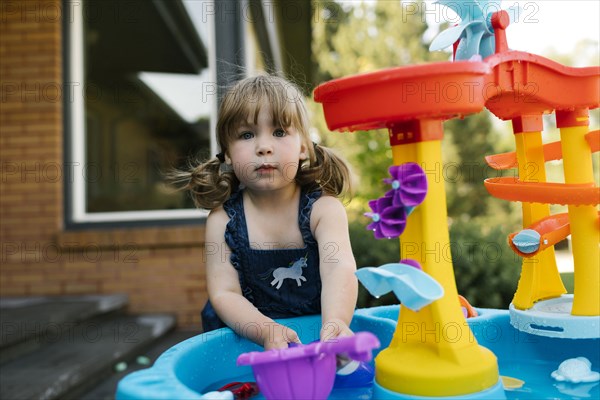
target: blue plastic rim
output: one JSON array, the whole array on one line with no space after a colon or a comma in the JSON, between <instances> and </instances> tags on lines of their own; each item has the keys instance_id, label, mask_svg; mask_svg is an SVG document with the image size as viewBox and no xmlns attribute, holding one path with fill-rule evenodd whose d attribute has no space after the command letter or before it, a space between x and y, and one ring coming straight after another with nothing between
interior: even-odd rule
<instances>
[{"instance_id":1,"label":"blue plastic rim","mask_svg":"<svg viewBox=\"0 0 600 400\"><path fill-rule=\"evenodd\" d=\"M569 339L596 339L600 338L600 316L577 316L571 315L573 297L572 293L555 298L536 302L533 307L527 310L522 310L516 309L512 303L509 308L511 325L521 331L536 335Z\"/></svg>"}]
</instances>

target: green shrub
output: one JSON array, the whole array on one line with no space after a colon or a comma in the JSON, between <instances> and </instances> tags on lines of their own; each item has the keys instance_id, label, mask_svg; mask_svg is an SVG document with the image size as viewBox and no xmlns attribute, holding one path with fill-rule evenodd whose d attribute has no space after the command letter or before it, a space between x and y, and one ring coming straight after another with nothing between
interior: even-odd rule
<instances>
[{"instance_id":1,"label":"green shrub","mask_svg":"<svg viewBox=\"0 0 600 400\"><path fill-rule=\"evenodd\" d=\"M353 252L358 268L365 267L377 267L386 263L399 262L400 248L398 239L384 240L379 240L375 239L373 233L369 231L365 228L368 223L368 219L364 217L364 220L355 220L350 222L349 227ZM389 304L396 304L399 302L393 294L389 294L377 299L370 295L363 286L359 283L358 307L361 308Z\"/></svg>"},{"instance_id":2,"label":"green shrub","mask_svg":"<svg viewBox=\"0 0 600 400\"><path fill-rule=\"evenodd\" d=\"M450 229L450 235L454 251L452 255L455 276L458 292L469 300L471 304L477 307L496 308L507 309L516 291L520 270L521 258L515 255L507 243L507 234L501 226L492 227L486 234L484 228L472 220L468 223L461 222L453 224Z\"/></svg>"}]
</instances>

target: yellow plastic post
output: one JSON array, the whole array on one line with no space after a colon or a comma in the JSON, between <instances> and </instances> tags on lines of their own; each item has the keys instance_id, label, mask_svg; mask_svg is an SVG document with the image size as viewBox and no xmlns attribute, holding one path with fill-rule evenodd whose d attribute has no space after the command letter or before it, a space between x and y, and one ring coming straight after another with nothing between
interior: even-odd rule
<instances>
[{"instance_id":1,"label":"yellow plastic post","mask_svg":"<svg viewBox=\"0 0 600 400\"><path fill-rule=\"evenodd\" d=\"M569 205L568 210L571 229L571 241L575 268L574 273L574 293L572 315L589 316L600 316L600 227L598 223L598 214L595 205L577 206ZM587 184L594 185L593 168L590 147L584 136L588 133L588 109L556 113L557 125L560 129L565 179L566 184Z\"/></svg>"},{"instance_id":2,"label":"yellow plastic post","mask_svg":"<svg viewBox=\"0 0 600 400\"><path fill-rule=\"evenodd\" d=\"M557 297L567 292L562 282L556 263L554 247L552 246L532 257L523 259L521 273L517 289L512 302L517 309L530 309L536 301L548 298ZM546 182L545 164L541 132L542 128L541 116L524 116L513 120L513 129L515 134L516 150L517 155L519 179L524 182ZM539 220L550 215L549 205L545 204L522 202L523 226L526 227Z\"/></svg>"},{"instance_id":3,"label":"yellow plastic post","mask_svg":"<svg viewBox=\"0 0 600 400\"><path fill-rule=\"evenodd\" d=\"M444 287L444 297L416 312L402 306L398 322L391 345L378 354L375 364L377 384L397 393L419 396L457 396L480 392L497 384L499 380L497 360L494 354L477 343L462 313L458 299L451 258L441 152L442 121L413 121L390 129L394 165L399 165L408 162L416 162L426 171L428 182L428 193L423 203L418 206L408 218L407 227L401 237L401 256L418 260L425 271Z\"/></svg>"}]
</instances>

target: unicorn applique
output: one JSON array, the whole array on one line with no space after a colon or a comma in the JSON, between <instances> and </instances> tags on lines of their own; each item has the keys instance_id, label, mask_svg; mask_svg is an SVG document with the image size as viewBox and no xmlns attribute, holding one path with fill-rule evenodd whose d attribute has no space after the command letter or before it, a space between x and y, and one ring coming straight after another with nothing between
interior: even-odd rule
<instances>
[{"instance_id":1,"label":"unicorn applique","mask_svg":"<svg viewBox=\"0 0 600 400\"><path fill-rule=\"evenodd\" d=\"M292 263L292 261L288 267L281 267L274 269L272 273L274 278L271 282L271 286L276 286L277 291L282 285L284 280L289 278L295 280L299 287L302 285L301 280L306 282L306 278L302 274L302 269L307 267L307 259L308 255L306 255L299 259Z\"/></svg>"}]
</instances>

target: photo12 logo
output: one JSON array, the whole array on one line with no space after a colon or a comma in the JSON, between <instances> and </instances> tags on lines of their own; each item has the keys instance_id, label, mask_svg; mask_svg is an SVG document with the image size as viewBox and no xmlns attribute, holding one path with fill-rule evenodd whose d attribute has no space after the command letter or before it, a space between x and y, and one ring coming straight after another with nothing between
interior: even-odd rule
<instances>
[{"instance_id":1,"label":"photo12 logo","mask_svg":"<svg viewBox=\"0 0 600 400\"><path fill-rule=\"evenodd\" d=\"M123 184L134 183L138 183L140 179L140 167L137 163L133 162L118 163L107 165L99 163L90 163L68 162L63 163L53 162L10 162L6 161L1 163L0 174L2 183L12 182L27 183L25 182L48 183L57 183L62 182L69 183L73 183L76 175L80 174L84 181L88 183L106 182Z\"/></svg>"},{"instance_id":2,"label":"photo12 logo","mask_svg":"<svg viewBox=\"0 0 600 400\"><path fill-rule=\"evenodd\" d=\"M109 260L119 263L138 263L139 259L136 254L138 251L138 245L134 242L129 242L121 244L112 244L108 246L101 246L96 243L88 242L84 243L74 242L67 242L59 244L52 242L40 243L42 242L30 242L8 241L1 244L1 259L3 263L11 262L32 263L74 263L81 259L86 263L96 263L102 260Z\"/></svg>"}]
</instances>

